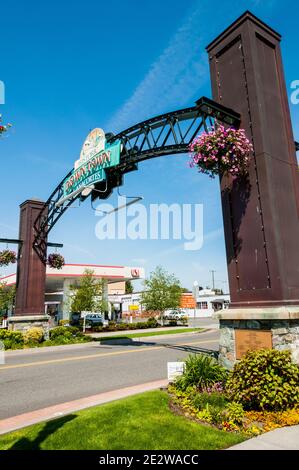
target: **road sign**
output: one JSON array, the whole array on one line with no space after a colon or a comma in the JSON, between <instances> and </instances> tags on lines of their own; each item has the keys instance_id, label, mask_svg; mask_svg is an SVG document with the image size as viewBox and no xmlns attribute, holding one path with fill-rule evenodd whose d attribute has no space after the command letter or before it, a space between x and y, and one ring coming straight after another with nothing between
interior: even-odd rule
<instances>
[{"instance_id":1,"label":"road sign","mask_svg":"<svg viewBox=\"0 0 299 470\"><path fill-rule=\"evenodd\" d=\"M185 362L168 362L167 364L168 376L168 380L169 382L173 382L177 377L183 374L185 367Z\"/></svg>"},{"instance_id":2,"label":"road sign","mask_svg":"<svg viewBox=\"0 0 299 470\"><path fill-rule=\"evenodd\" d=\"M130 305L128 306L130 311L135 311L139 310L139 306L137 305Z\"/></svg>"}]
</instances>

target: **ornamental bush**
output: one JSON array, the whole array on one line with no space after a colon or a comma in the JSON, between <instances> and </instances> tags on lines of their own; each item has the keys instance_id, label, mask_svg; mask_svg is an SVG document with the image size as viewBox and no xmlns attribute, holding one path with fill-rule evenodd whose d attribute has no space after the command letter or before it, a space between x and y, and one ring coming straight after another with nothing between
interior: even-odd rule
<instances>
[{"instance_id":1,"label":"ornamental bush","mask_svg":"<svg viewBox=\"0 0 299 470\"><path fill-rule=\"evenodd\" d=\"M79 328L71 326L59 326L50 330L49 337L50 335L50 340L54 341L63 338L69 340L73 339L74 338L80 338L84 337L84 333L80 332Z\"/></svg>"},{"instance_id":2,"label":"ornamental bush","mask_svg":"<svg viewBox=\"0 0 299 470\"><path fill-rule=\"evenodd\" d=\"M22 332L3 329L0 329L0 339L4 344L4 346L5 350L10 349L18 349L23 348L24 342L24 338Z\"/></svg>"},{"instance_id":3,"label":"ornamental bush","mask_svg":"<svg viewBox=\"0 0 299 470\"><path fill-rule=\"evenodd\" d=\"M186 390L188 386L196 386L197 389L202 391L216 383L219 382L225 381L227 374L226 370L222 367L219 364L214 358L204 354L194 354L188 356L185 363L185 369L183 375L179 377L176 381L176 387L182 390Z\"/></svg>"},{"instance_id":4,"label":"ornamental bush","mask_svg":"<svg viewBox=\"0 0 299 470\"><path fill-rule=\"evenodd\" d=\"M234 176L238 176L247 172L247 168L249 164L249 153L253 150L253 146L246 137L244 129L225 128L222 124L211 128L210 132L204 132L193 140L190 145L189 149L192 155L190 162L191 167L196 165L201 173L207 174L213 178L219 174L230 174Z\"/></svg>"},{"instance_id":5,"label":"ornamental bush","mask_svg":"<svg viewBox=\"0 0 299 470\"><path fill-rule=\"evenodd\" d=\"M203 393L196 393L193 398L192 400L193 404L197 409L202 410L208 405L211 407L221 408L222 409L226 407L227 401L226 397L223 394L215 392L210 393L206 392L201 392Z\"/></svg>"},{"instance_id":6,"label":"ornamental bush","mask_svg":"<svg viewBox=\"0 0 299 470\"><path fill-rule=\"evenodd\" d=\"M25 344L38 344L42 342L44 338L44 332L43 328L39 327L32 327L23 333L24 339Z\"/></svg>"},{"instance_id":7,"label":"ornamental bush","mask_svg":"<svg viewBox=\"0 0 299 470\"><path fill-rule=\"evenodd\" d=\"M245 410L283 410L289 408L295 407L299 405L299 368L296 364L292 363L290 352L271 349L266 350L261 350L248 352L235 366L226 384L226 392L229 399L241 403Z\"/></svg>"},{"instance_id":8,"label":"ornamental bush","mask_svg":"<svg viewBox=\"0 0 299 470\"><path fill-rule=\"evenodd\" d=\"M155 328L159 326L159 324L155 317L151 317L147 319L147 326L150 328Z\"/></svg>"}]
</instances>

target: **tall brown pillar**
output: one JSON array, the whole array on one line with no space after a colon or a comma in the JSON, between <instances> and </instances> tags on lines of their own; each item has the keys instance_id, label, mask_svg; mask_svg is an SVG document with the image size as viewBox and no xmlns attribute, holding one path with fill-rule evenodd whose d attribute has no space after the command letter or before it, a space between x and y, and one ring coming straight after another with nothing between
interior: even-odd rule
<instances>
[{"instance_id":1,"label":"tall brown pillar","mask_svg":"<svg viewBox=\"0 0 299 470\"><path fill-rule=\"evenodd\" d=\"M223 178L221 186L232 306L254 305L258 306L271 305L299 304L299 176L280 51L280 35L248 12L247 12L211 43L207 48L210 60L213 97L217 101L241 113L241 126L253 142L255 153L252 157L248 183L241 185L227 177Z\"/></svg>"},{"instance_id":2,"label":"tall brown pillar","mask_svg":"<svg viewBox=\"0 0 299 470\"><path fill-rule=\"evenodd\" d=\"M284 332L292 335L296 330L290 331L290 319L294 320L291 327L298 328L299 306L299 176L280 49L281 36L270 27L247 11L213 41L207 48L209 56L213 96L216 101L241 113L241 126L252 141L254 148L247 180L242 182L229 177L223 177L221 181L221 191L231 302L230 311L222 315L222 327L232 328L225 320L235 320L234 327L238 324L240 328L256 328L272 330L272 339L275 344L276 339L274 320L286 321ZM226 343L233 340L227 331ZM299 334L297 338L297 350L299 359Z\"/></svg>"},{"instance_id":3,"label":"tall brown pillar","mask_svg":"<svg viewBox=\"0 0 299 470\"><path fill-rule=\"evenodd\" d=\"M34 236L34 223L41 210L44 206L44 202L37 200L28 200L20 205L19 239L22 241L19 248L17 274L17 287L16 296L15 315L10 318L9 322L13 328L22 329L29 326L33 323L41 323L41 326L48 322L48 318L45 314L44 302L45 296L46 266L40 259L33 248Z\"/></svg>"}]
</instances>

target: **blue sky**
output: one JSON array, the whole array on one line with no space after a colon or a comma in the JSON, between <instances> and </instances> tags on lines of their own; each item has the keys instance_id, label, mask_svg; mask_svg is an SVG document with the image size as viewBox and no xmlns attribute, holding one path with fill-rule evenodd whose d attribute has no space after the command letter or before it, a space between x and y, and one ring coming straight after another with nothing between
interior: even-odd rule
<instances>
[{"instance_id":1,"label":"blue sky","mask_svg":"<svg viewBox=\"0 0 299 470\"><path fill-rule=\"evenodd\" d=\"M291 93L290 82L299 79L297 22L299 6L294 2L273 0L251 1L157 0L142 2L136 0L78 1L55 0L46 3L35 0L17 1L1 4L0 26L2 37L1 45L0 76L6 87L6 103L0 107L4 120L13 122L13 129L0 143L1 178L0 223L0 237L17 237L18 229L19 204L30 196L45 200L77 159L83 142L90 129L97 127L116 132L153 115L193 104L202 95L211 96L206 45L245 10L249 9L283 35L282 49L289 97ZM100 241L95 237L95 226L98 220L88 201L78 209L70 209L53 230L49 239L64 243L63 253L67 262L110 264L143 265L147 273L160 263L180 278L184 286L190 289L195 278L204 286L210 284L210 270L215 269L217 287L226 288L227 277L221 210L218 183L189 169L186 164L187 156L168 156L140 164L139 170L126 176L122 192L129 195L143 195L145 203L204 203L204 245L200 251L185 251L178 240ZM299 139L299 105L291 105L295 138ZM12 272L11 268L0 273Z\"/></svg>"}]
</instances>

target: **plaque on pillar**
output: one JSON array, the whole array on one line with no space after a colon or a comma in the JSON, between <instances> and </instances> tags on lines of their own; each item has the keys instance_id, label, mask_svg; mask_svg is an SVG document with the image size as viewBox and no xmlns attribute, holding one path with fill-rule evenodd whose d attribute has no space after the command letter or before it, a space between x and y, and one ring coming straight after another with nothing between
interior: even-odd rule
<instances>
[{"instance_id":1,"label":"plaque on pillar","mask_svg":"<svg viewBox=\"0 0 299 470\"><path fill-rule=\"evenodd\" d=\"M250 329L240 329L235 331L236 355L236 360L240 359L249 351L253 351L263 349L272 349L272 335L271 331L266 331Z\"/></svg>"}]
</instances>

